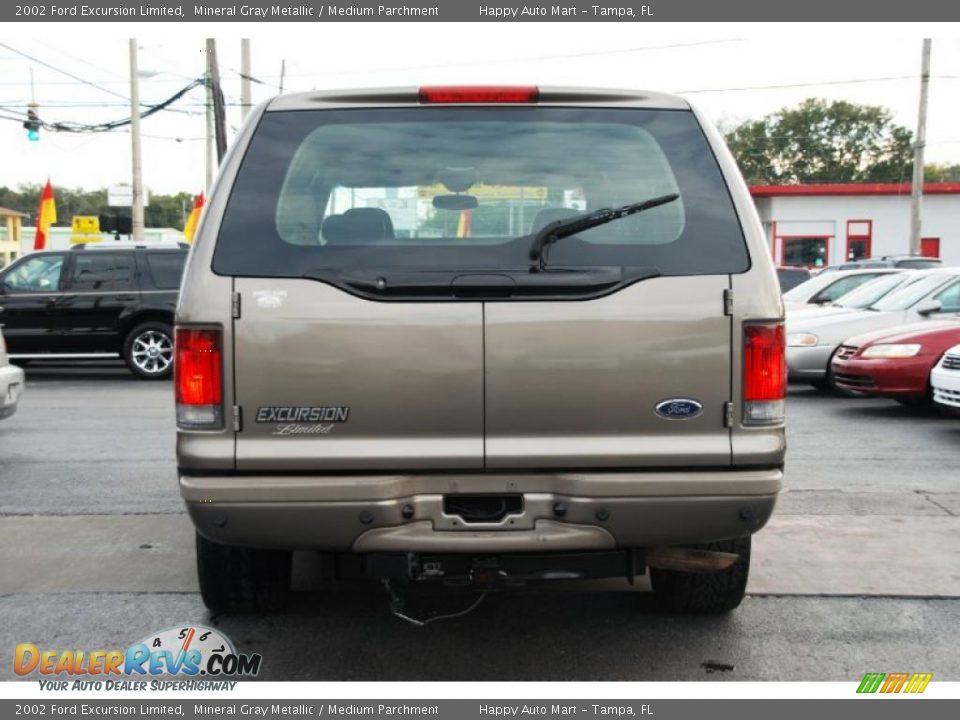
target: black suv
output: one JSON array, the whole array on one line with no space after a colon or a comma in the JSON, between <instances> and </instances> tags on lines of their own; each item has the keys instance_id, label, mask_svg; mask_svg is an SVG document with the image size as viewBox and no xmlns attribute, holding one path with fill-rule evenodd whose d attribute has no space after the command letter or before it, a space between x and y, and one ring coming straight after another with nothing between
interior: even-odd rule
<instances>
[{"instance_id":1,"label":"black suv","mask_svg":"<svg viewBox=\"0 0 960 720\"><path fill-rule=\"evenodd\" d=\"M20 361L41 359L80 360L122 357L134 374L147 380L170 377L173 361L173 318L188 246L172 245L105 246L79 245L68 251L40 251L25 256L0 271L0 320L11 357Z\"/></svg>"}]
</instances>

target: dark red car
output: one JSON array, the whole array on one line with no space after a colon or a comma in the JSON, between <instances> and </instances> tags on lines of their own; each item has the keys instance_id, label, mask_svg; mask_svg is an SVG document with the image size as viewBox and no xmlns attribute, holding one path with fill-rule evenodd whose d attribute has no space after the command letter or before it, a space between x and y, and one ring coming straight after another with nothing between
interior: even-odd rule
<instances>
[{"instance_id":1,"label":"dark red car","mask_svg":"<svg viewBox=\"0 0 960 720\"><path fill-rule=\"evenodd\" d=\"M926 322L900 326L864 334L847 339L837 350L831 363L832 380L839 389L865 395L892 398L907 405L930 401L930 371L946 350L960 343L960 315L942 321Z\"/></svg>"}]
</instances>

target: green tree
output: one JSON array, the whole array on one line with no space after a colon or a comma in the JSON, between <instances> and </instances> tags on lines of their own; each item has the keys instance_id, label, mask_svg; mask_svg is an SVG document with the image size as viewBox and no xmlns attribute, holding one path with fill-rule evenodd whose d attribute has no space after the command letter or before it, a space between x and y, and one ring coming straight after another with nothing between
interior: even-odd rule
<instances>
[{"instance_id":1,"label":"green tree","mask_svg":"<svg viewBox=\"0 0 960 720\"><path fill-rule=\"evenodd\" d=\"M119 211L107 207L107 189L85 190L81 188L68 188L55 186L54 190L58 219L57 226L68 226L75 215L95 215L106 214ZM171 227L182 230L186 218L193 206L194 199L193 193L181 192L173 195L150 194L150 203L144 210L145 227ZM42 187L40 184L21 184L15 189L0 185L0 206L26 213L29 217L26 224L31 224L35 219Z\"/></svg>"},{"instance_id":2,"label":"green tree","mask_svg":"<svg viewBox=\"0 0 960 720\"><path fill-rule=\"evenodd\" d=\"M784 108L761 119L747 121L726 134L726 140L749 184L908 182L911 176L913 135L909 129L893 123L890 111L880 106L859 105L847 102L810 98L794 108Z\"/></svg>"},{"instance_id":3,"label":"green tree","mask_svg":"<svg viewBox=\"0 0 960 720\"><path fill-rule=\"evenodd\" d=\"M925 182L960 182L960 164L938 164L934 163L925 165Z\"/></svg>"}]
</instances>

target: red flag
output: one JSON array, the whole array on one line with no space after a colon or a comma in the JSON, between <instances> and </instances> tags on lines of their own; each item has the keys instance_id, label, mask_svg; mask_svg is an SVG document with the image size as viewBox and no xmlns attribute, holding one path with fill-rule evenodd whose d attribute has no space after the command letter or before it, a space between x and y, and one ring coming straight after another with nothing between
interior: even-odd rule
<instances>
[{"instance_id":1,"label":"red flag","mask_svg":"<svg viewBox=\"0 0 960 720\"><path fill-rule=\"evenodd\" d=\"M184 234L188 242L192 243L195 234L201 211L205 203L204 193L201 193L196 196L194 206L186 221L184 229Z\"/></svg>"},{"instance_id":2,"label":"red flag","mask_svg":"<svg viewBox=\"0 0 960 720\"><path fill-rule=\"evenodd\" d=\"M38 208L36 234L34 245L34 250L42 250L47 248L49 236L49 229L51 225L57 222L57 218L56 209L52 185L51 185L49 178L41 194Z\"/></svg>"}]
</instances>

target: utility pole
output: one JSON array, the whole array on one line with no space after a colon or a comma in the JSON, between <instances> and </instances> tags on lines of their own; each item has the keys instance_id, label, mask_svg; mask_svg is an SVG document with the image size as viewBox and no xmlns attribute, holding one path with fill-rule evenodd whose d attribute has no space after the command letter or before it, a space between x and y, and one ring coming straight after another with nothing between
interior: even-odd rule
<instances>
[{"instance_id":1,"label":"utility pole","mask_svg":"<svg viewBox=\"0 0 960 720\"><path fill-rule=\"evenodd\" d=\"M245 119L250 110L251 102L251 71L250 38L243 38L241 41L241 118Z\"/></svg>"},{"instance_id":2,"label":"utility pole","mask_svg":"<svg viewBox=\"0 0 960 720\"><path fill-rule=\"evenodd\" d=\"M285 69L285 59L282 59L281 64L281 69L279 87L279 93L283 94L284 89Z\"/></svg>"},{"instance_id":3,"label":"utility pole","mask_svg":"<svg viewBox=\"0 0 960 720\"><path fill-rule=\"evenodd\" d=\"M205 146L206 152L206 166L205 189L206 194L209 195L210 190L213 178L213 137L214 133L213 112L213 100L212 83L211 62L209 50L210 41L208 39L207 44L205 77L206 81L205 88L206 101L205 106L206 138Z\"/></svg>"},{"instance_id":4,"label":"utility pole","mask_svg":"<svg viewBox=\"0 0 960 720\"><path fill-rule=\"evenodd\" d=\"M216 50L216 44L214 39L207 39L206 44L208 63L210 87L213 103L213 116L217 163L221 162L226 152L226 135L224 98L220 82Z\"/></svg>"},{"instance_id":5,"label":"utility pole","mask_svg":"<svg viewBox=\"0 0 960 720\"><path fill-rule=\"evenodd\" d=\"M923 39L922 56L921 78L918 120L914 150L911 204L910 255L921 255L921 236L922 230L921 207L923 191L924 171L924 157L930 69L931 47L932 43L931 39Z\"/></svg>"},{"instance_id":6,"label":"utility pole","mask_svg":"<svg viewBox=\"0 0 960 720\"><path fill-rule=\"evenodd\" d=\"M144 229L144 203L142 183L141 160L140 115L137 40L132 37L129 41L129 55L131 95L132 180L132 240L138 243L143 241Z\"/></svg>"}]
</instances>

